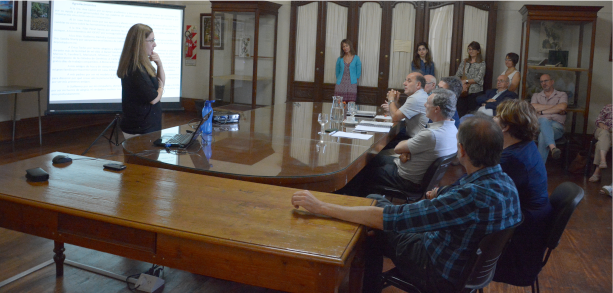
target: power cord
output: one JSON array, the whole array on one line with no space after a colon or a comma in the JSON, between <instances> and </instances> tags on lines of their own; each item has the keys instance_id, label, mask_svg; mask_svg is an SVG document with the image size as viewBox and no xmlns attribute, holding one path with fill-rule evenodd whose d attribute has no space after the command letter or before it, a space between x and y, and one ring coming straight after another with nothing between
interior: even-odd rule
<instances>
[{"instance_id":1,"label":"power cord","mask_svg":"<svg viewBox=\"0 0 613 293\"><path fill-rule=\"evenodd\" d=\"M163 274L164 266L160 266L152 263L152 267L147 270L147 271L143 273L149 275L154 276L160 278L160 274L164 275ZM132 288L130 284L129 279L132 278L139 279L141 274L142 273L138 273L138 274L131 275L126 278L126 280L127 286L130 291L135 291L141 286L139 285Z\"/></svg>"}]
</instances>

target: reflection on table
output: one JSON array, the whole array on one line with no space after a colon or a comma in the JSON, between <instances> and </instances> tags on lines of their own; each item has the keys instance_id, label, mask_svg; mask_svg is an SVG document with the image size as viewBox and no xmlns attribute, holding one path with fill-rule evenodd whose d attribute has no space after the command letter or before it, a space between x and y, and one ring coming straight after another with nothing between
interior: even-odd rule
<instances>
[{"instance_id":1,"label":"reflection on table","mask_svg":"<svg viewBox=\"0 0 613 293\"><path fill-rule=\"evenodd\" d=\"M192 130L194 123L164 130L132 138L123 143L127 162L222 177L276 185L330 192L341 188L359 172L397 133L398 125L393 126L389 133L381 133L369 132L373 136L366 140L333 137L329 134L320 135L320 125L317 120L318 113L330 113L331 103L296 102L260 108L242 113L239 124L215 125L212 136L204 136L184 151L168 150L153 146L153 141L161 136L170 133L184 133L188 130ZM325 128L335 128L345 131L352 131L353 127L346 127L342 124L329 122Z\"/></svg>"}]
</instances>

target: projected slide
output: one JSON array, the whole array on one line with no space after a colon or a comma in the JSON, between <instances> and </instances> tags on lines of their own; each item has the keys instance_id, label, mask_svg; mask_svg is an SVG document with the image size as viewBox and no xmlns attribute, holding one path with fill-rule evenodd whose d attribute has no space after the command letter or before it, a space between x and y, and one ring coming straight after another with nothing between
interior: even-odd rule
<instances>
[{"instance_id":1,"label":"projected slide","mask_svg":"<svg viewBox=\"0 0 613 293\"><path fill-rule=\"evenodd\" d=\"M116 73L125 38L130 27L138 22L152 26L157 46L154 51L158 53L163 63L166 75L165 91L162 98L163 103L173 102L178 103L181 95L181 74L183 22L183 9L107 3L70 1L53 1L49 41L49 112L56 110L85 109L93 110L100 109L121 109L121 82ZM106 108L88 104L109 104Z\"/></svg>"}]
</instances>

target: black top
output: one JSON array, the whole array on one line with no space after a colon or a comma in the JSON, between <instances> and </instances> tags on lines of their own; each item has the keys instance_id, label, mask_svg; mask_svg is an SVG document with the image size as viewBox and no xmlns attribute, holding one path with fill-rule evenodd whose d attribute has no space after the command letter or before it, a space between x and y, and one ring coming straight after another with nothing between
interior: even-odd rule
<instances>
[{"instance_id":1,"label":"black top","mask_svg":"<svg viewBox=\"0 0 613 293\"><path fill-rule=\"evenodd\" d=\"M162 111L160 102L153 105L149 103L156 98L158 94L157 90L159 86L157 78L149 76L146 71L137 69L128 74L127 76L121 79L122 83L122 107L123 115L120 126L123 131L129 134L143 134L161 130L162 123Z\"/></svg>"}]
</instances>

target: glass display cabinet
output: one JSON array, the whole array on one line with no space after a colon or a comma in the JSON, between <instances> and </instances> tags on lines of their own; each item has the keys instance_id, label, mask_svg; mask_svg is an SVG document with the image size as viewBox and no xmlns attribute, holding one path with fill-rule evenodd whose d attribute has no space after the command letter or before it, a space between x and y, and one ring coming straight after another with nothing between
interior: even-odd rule
<instances>
[{"instance_id":1,"label":"glass display cabinet","mask_svg":"<svg viewBox=\"0 0 613 293\"><path fill-rule=\"evenodd\" d=\"M211 28L215 41L211 44L210 59L209 99L221 101L225 103L250 105L253 110L258 106L274 105L277 31L278 10L282 5L264 1L246 2L240 1L224 2L212 1Z\"/></svg>"},{"instance_id":2,"label":"glass display cabinet","mask_svg":"<svg viewBox=\"0 0 613 293\"><path fill-rule=\"evenodd\" d=\"M555 80L554 89L568 93L568 99L567 120L566 125L570 125L568 119L571 119L571 135L575 133L577 114L581 114L583 118L583 134L586 134L587 128L590 99L597 13L603 6L563 6L541 5L525 5L519 10L522 15L521 62L521 88L520 97L530 100L533 94L542 91L539 81L540 75L547 73Z\"/></svg>"}]
</instances>

